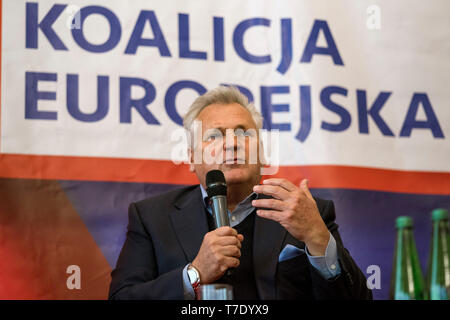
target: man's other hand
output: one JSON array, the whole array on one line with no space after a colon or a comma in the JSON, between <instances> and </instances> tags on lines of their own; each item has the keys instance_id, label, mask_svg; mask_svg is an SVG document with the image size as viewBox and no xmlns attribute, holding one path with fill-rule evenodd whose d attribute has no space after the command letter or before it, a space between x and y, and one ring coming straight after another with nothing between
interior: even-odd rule
<instances>
[{"instance_id":1,"label":"man's other hand","mask_svg":"<svg viewBox=\"0 0 450 320\"><path fill-rule=\"evenodd\" d=\"M239 234L236 230L228 226L224 226L207 233L204 238L198 253L192 264L200 273L201 284L211 283L223 276L228 269L238 267L240 263L239 259L241 255L241 243L243 240L243 235Z\"/></svg>"},{"instance_id":2,"label":"man's other hand","mask_svg":"<svg viewBox=\"0 0 450 320\"><path fill-rule=\"evenodd\" d=\"M254 192L272 196L272 199L262 199L254 200L251 204L255 207L265 209L258 209L257 214L261 217L273 220L279 223L294 237L301 241L305 242L309 252L314 256L320 256L324 255L329 240L330 234L325 224L320 215L315 201L308 188L308 182L305 178L298 187L286 179L279 179L273 178L264 180L262 185L256 185L253 189Z\"/></svg>"}]
</instances>

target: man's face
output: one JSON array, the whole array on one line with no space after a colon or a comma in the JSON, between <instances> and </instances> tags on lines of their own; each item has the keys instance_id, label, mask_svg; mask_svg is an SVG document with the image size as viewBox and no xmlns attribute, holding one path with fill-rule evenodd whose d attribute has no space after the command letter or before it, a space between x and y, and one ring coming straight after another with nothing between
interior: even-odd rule
<instances>
[{"instance_id":1,"label":"man's face","mask_svg":"<svg viewBox=\"0 0 450 320\"><path fill-rule=\"evenodd\" d=\"M261 163L259 157L259 137L255 122L248 111L244 107L236 103L234 104L213 104L208 106L201 111L196 120L201 122L201 132L204 137L195 137L197 144L195 150L191 150L190 155L194 170L201 184L206 187L205 181L207 172L216 169L223 171L228 185L239 184L255 185L259 183Z\"/></svg>"}]
</instances>

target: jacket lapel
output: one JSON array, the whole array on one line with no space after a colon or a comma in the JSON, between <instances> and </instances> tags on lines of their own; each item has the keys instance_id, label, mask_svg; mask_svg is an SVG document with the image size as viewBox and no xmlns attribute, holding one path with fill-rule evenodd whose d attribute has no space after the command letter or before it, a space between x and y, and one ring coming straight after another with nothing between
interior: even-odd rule
<instances>
[{"instance_id":1,"label":"jacket lapel","mask_svg":"<svg viewBox=\"0 0 450 320\"><path fill-rule=\"evenodd\" d=\"M265 300L276 299L276 280L275 276L278 262L278 258L284 238L286 237L287 231L278 223L274 221L260 217L256 214L255 221L253 247L253 257L255 276L257 286L260 298ZM259 194L259 198L267 198L264 196Z\"/></svg>"},{"instance_id":2,"label":"jacket lapel","mask_svg":"<svg viewBox=\"0 0 450 320\"><path fill-rule=\"evenodd\" d=\"M184 252L188 262L192 262L196 256L203 240L204 235L209 231L207 219L205 212L204 204L202 202L202 197L200 187L198 186L191 191L187 192L177 199L174 205L178 210L170 212L170 216L175 233Z\"/></svg>"}]
</instances>

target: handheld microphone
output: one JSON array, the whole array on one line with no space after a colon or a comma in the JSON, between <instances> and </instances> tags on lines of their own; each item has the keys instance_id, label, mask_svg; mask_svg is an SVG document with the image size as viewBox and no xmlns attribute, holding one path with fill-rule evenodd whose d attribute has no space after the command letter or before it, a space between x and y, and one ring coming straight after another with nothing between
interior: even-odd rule
<instances>
[{"instance_id":1,"label":"handheld microphone","mask_svg":"<svg viewBox=\"0 0 450 320\"><path fill-rule=\"evenodd\" d=\"M227 205L227 187L225 178L223 172L219 170L212 170L207 173L206 178L206 191L208 196L212 202L212 212L214 217L216 229L224 226L230 226ZM226 273L227 277L232 275L232 269L228 269Z\"/></svg>"},{"instance_id":2,"label":"handheld microphone","mask_svg":"<svg viewBox=\"0 0 450 320\"><path fill-rule=\"evenodd\" d=\"M224 226L230 226L230 224L227 207L227 187L224 175L222 171L218 170L212 170L207 173L206 178L206 191L210 200L212 201L212 210L215 222L216 229Z\"/></svg>"}]
</instances>

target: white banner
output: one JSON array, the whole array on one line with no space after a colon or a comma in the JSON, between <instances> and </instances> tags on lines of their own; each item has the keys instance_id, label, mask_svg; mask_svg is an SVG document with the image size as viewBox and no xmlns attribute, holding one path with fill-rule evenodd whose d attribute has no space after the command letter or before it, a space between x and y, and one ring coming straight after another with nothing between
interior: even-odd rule
<instances>
[{"instance_id":1,"label":"white banner","mask_svg":"<svg viewBox=\"0 0 450 320\"><path fill-rule=\"evenodd\" d=\"M421 1L379 1L375 4L364 1L231 1L221 2L204 0L184 1L32 1L5 0L2 5L1 153L151 159L171 159L172 150L178 142L170 138L179 127L181 118L198 94L223 84L235 85L252 98L265 119L265 129L280 130L280 165L328 164L425 171L450 171L450 92L450 26L448 1L433 1L433 6Z\"/></svg>"}]
</instances>

